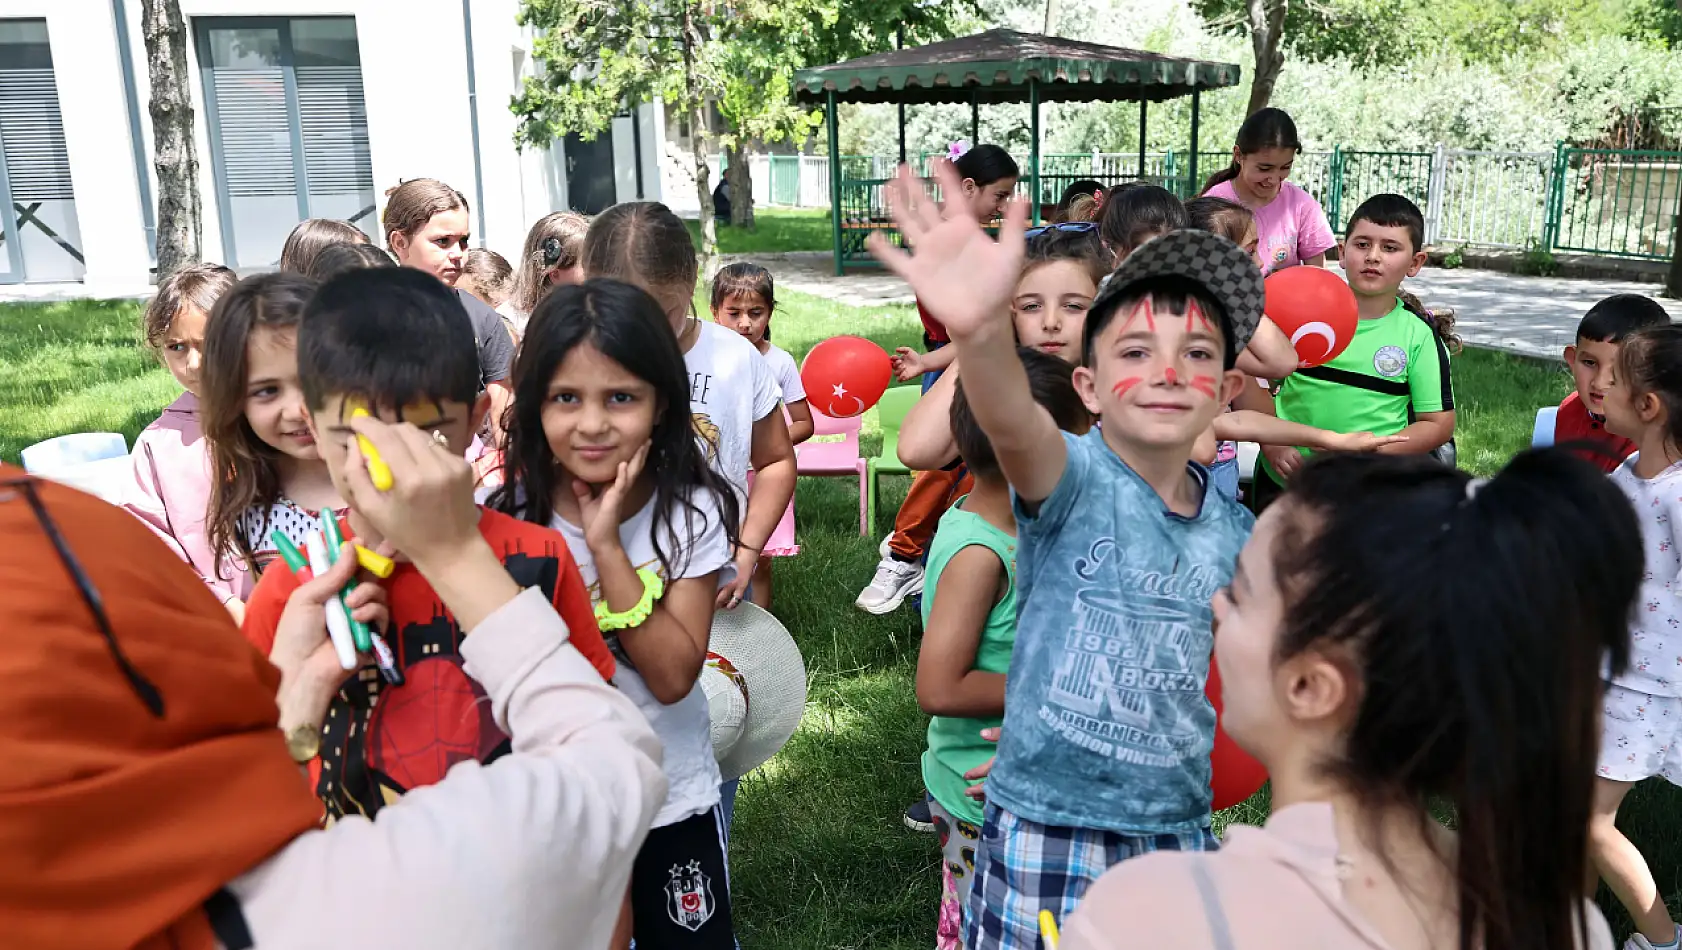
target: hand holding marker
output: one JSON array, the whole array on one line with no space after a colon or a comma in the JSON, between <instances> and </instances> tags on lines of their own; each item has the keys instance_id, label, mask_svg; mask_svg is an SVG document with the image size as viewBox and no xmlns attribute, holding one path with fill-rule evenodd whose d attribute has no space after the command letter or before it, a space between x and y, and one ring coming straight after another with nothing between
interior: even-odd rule
<instances>
[{"instance_id":1,"label":"hand holding marker","mask_svg":"<svg viewBox=\"0 0 1682 950\"><path fill-rule=\"evenodd\" d=\"M327 558L327 562L323 569L337 561L343 552L343 538L338 528L336 516L331 509L323 509L320 513L321 535L324 539ZM355 584L354 579L343 588L337 601L350 625L350 630L357 649L363 652L372 651L371 633L367 625L350 617L349 609L345 605L345 600L354 590Z\"/></svg>"},{"instance_id":2,"label":"hand holding marker","mask_svg":"<svg viewBox=\"0 0 1682 950\"><path fill-rule=\"evenodd\" d=\"M270 536L283 560L296 576L307 568L317 574L326 572L330 567L325 548L318 535L312 534L305 541L310 554L308 561L283 531L276 529ZM347 671L357 668L357 653L350 630L348 614L340 596L330 600L326 606L326 619L329 635L341 667Z\"/></svg>"},{"instance_id":3,"label":"hand holding marker","mask_svg":"<svg viewBox=\"0 0 1682 950\"><path fill-rule=\"evenodd\" d=\"M373 652L382 676L391 685L403 685L404 677L396 663L394 655L383 638L352 616L346 598L353 592L355 585L353 581L346 584L335 602L344 610L356 647L363 652ZM335 563L345 552L346 546L339 530L336 517L331 509L323 509L320 514L322 529L320 533L324 540L330 563ZM393 561L359 546L354 546L360 565L369 563L363 555L391 566ZM388 566L383 575L373 568L369 570L380 576L389 576L392 569Z\"/></svg>"}]
</instances>

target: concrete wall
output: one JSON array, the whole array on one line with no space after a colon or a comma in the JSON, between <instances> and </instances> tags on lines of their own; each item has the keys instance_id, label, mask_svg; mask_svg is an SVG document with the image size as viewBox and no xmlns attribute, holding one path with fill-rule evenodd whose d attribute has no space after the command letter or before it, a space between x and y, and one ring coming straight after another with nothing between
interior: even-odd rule
<instances>
[{"instance_id":1,"label":"concrete wall","mask_svg":"<svg viewBox=\"0 0 1682 950\"><path fill-rule=\"evenodd\" d=\"M530 36L515 23L516 0L472 0L472 36L481 165L476 183L462 0L180 0L192 44L192 19L199 17L354 16L356 23L376 197L383 209L383 192L405 178L434 177L452 184L473 202L475 239L511 258L519 253L528 226L543 214L567 207L563 147L517 151L514 146L516 119L507 105L530 70ZM87 268L85 283L102 286L143 286L150 264L140 190L132 159L112 0L5 0L0 17L47 19ZM221 223L196 49L189 47L190 91L195 106L205 258L222 258ZM657 104L635 110L643 131L644 194L655 199L661 193L659 159L664 115ZM149 179L152 130L145 106L149 93L138 0L125 0ZM636 180L630 118L614 124L617 196L624 201L635 197Z\"/></svg>"}]
</instances>

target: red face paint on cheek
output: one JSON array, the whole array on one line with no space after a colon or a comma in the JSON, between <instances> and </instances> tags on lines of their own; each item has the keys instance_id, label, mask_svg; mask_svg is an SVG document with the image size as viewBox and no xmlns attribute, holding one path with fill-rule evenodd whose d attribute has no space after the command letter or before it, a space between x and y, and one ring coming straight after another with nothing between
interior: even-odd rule
<instances>
[{"instance_id":1,"label":"red face paint on cheek","mask_svg":"<svg viewBox=\"0 0 1682 950\"><path fill-rule=\"evenodd\" d=\"M1130 377L1122 380L1115 385L1112 390L1113 394L1119 397L1125 396L1127 392L1138 385L1142 382L1142 378L1138 377Z\"/></svg>"},{"instance_id":2,"label":"red face paint on cheek","mask_svg":"<svg viewBox=\"0 0 1682 950\"><path fill-rule=\"evenodd\" d=\"M1217 395L1214 378L1209 376L1195 376L1189 384L1191 388L1206 395L1212 399L1218 398Z\"/></svg>"}]
</instances>

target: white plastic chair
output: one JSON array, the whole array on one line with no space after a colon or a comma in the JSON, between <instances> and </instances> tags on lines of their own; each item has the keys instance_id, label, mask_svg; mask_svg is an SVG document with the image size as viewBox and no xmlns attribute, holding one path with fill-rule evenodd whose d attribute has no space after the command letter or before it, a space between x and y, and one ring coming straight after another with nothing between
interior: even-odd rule
<instances>
[{"instance_id":1,"label":"white plastic chair","mask_svg":"<svg viewBox=\"0 0 1682 950\"><path fill-rule=\"evenodd\" d=\"M1536 448L1552 447L1555 442L1555 431L1558 406L1549 406L1538 409L1534 426L1531 447Z\"/></svg>"},{"instance_id":2,"label":"white plastic chair","mask_svg":"<svg viewBox=\"0 0 1682 950\"><path fill-rule=\"evenodd\" d=\"M128 446L121 433L71 433L32 445L20 452L25 471L96 495L109 502L116 503L131 469Z\"/></svg>"},{"instance_id":3,"label":"white plastic chair","mask_svg":"<svg viewBox=\"0 0 1682 950\"><path fill-rule=\"evenodd\" d=\"M119 433L97 432L68 434L34 444L22 450L21 456L24 468L32 474L49 475L56 471L100 460L126 456L129 451L124 437Z\"/></svg>"}]
</instances>

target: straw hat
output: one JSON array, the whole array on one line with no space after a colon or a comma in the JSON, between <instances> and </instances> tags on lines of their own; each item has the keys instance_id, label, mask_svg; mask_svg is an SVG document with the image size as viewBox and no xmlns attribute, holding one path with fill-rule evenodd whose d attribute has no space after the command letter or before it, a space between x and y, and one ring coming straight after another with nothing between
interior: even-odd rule
<instances>
[{"instance_id":1,"label":"straw hat","mask_svg":"<svg viewBox=\"0 0 1682 950\"><path fill-rule=\"evenodd\" d=\"M724 781L736 780L770 759L790 738L801 720L807 694L806 674L800 651L787 630L773 615L749 602L743 602L733 610L716 610L710 636L709 655L699 678L709 703L713 747Z\"/></svg>"}]
</instances>

